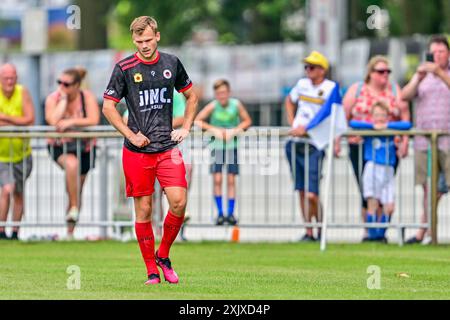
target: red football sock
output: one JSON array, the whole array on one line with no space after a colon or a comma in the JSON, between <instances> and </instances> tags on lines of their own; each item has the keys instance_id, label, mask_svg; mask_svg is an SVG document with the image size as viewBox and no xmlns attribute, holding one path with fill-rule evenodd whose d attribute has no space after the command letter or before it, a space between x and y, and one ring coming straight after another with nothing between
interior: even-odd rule
<instances>
[{"instance_id":1,"label":"red football sock","mask_svg":"<svg viewBox=\"0 0 450 320\"><path fill-rule=\"evenodd\" d=\"M184 220L184 215L180 217L175 215L169 211L164 221L163 230L163 234L160 246L158 250L158 254L160 258L165 258L169 257L169 252L171 247L179 232Z\"/></svg>"},{"instance_id":2,"label":"red football sock","mask_svg":"<svg viewBox=\"0 0 450 320\"><path fill-rule=\"evenodd\" d=\"M135 225L135 230L140 249L141 253L147 269L147 274L149 275L153 273L159 274L156 264L155 259L155 250L154 252L155 243L153 231L152 226L150 222L146 222L142 223L136 222Z\"/></svg>"}]
</instances>

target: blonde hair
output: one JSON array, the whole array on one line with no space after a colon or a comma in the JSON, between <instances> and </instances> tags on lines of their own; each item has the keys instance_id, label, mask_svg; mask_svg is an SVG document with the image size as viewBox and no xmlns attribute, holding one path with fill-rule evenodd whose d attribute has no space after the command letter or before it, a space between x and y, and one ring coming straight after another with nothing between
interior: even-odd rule
<instances>
[{"instance_id":1,"label":"blonde hair","mask_svg":"<svg viewBox=\"0 0 450 320\"><path fill-rule=\"evenodd\" d=\"M386 112L388 115L389 113L389 107L386 102L382 101L383 100L379 100L372 104L371 111L371 113L373 113L375 109L375 108L379 108Z\"/></svg>"},{"instance_id":2,"label":"blonde hair","mask_svg":"<svg viewBox=\"0 0 450 320\"><path fill-rule=\"evenodd\" d=\"M364 82L367 84L370 80L370 75L372 71L373 73L376 64L377 64L380 62L382 62L389 66L389 61L387 58L387 57L380 55L376 55L371 58L368 63Z\"/></svg>"},{"instance_id":3,"label":"blonde hair","mask_svg":"<svg viewBox=\"0 0 450 320\"><path fill-rule=\"evenodd\" d=\"M64 74L71 76L74 80L74 83L77 84L81 84L82 80L83 81L87 74L87 72L86 68L79 66L75 66L77 67L70 68L63 71L63 75Z\"/></svg>"},{"instance_id":4,"label":"blonde hair","mask_svg":"<svg viewBox=\"0 0 450 320\"><path fill-rule=\"evenodd\" d=\"M134 34L141 35L148 26L150 26L153 31L155 35L158 31L158 26L157 22L153 17L149 16L141 16L134 19L130 26L130 31L132 35Z\"/></svg>"}]
</instances>

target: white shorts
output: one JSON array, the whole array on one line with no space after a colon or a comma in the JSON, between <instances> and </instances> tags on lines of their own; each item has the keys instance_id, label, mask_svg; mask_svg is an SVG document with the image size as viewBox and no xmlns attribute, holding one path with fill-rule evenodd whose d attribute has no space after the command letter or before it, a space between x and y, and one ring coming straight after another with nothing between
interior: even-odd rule
<instances>
[{"instance_id":1,"label":"white shorts","mask_svg":"<svg viewBox=\"0 0 450 320\"><path fill-rule=\"evenodd\" d=\"M394 203L395 192L394 167L387 165L374 164L376 163L370 161L365 164L363 175L363 195L365 199L370 198L374 198L378 200L383 204L387 204Z\"/></svg>"}]
</instances>

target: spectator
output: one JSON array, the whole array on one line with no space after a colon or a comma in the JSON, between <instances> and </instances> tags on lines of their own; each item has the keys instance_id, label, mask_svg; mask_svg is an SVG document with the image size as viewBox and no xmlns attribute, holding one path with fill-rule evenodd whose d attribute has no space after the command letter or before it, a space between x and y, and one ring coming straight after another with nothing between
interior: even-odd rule
<instances>
[{"instance_id":1,"label":"spectator","mask_svg":"<svg viewBox=\"0 0 450 320\"><path fill-rule=\"evenodd\" d=\"M391 72L387 58L378 55L371 58L368 64L364 82L359 82L350 86L343 99L343 104L346 114L348 120L363 121L371 121L371 108L373 103L377 101L383 101L389 106L389 112L388 121L410 121L410 114L407 103L402 100L400 87L388 79ZM359 136L348 137L349 149L349 155L354 173L361 193L363 221L367 221L367 203L363 196L361 181L361 174L365 166L364 153L363 146L361 146L363 139ZM403 158L407 156L409 140L408 136L404 136L396 142L398 158ZM336 143L335 155L340 153L340 142ZM363 241L369 240L366 229ZM399 161L395 161L394 170L396 171ZM362 163L359 162L362 158Z\"/></svg>"},{"instance_id":2,"label":"spectator","mask_svg":"<svg viewBox=\"0 0 450 320\"><path fill-rule=\"evenodd\" d=\"M363 172L362 178L363 196L367 203L367 222L374 222L385 223L390 222L394 209L395 188L394 171L394 167L397 162L397 158L394 141L394 137L366 137L364 140L364 159L366 163ZM389 106L384 102L378 101L373 104L372 109L372 122L352 120L349 122L351 127L357 129L369 129L382 130L386 129L401 130L407 130L411 128L411 122L401 121L388 122L389 112ZM368 241L379 241L387 243L387 240L385 236L386 228L370 228L368 231ZM376 215L380 204L384 207L381 215Z\"/></svg>"},{"instance_id":3,"label":"spectator","mask_svg":"<svg viewBox=\"0 0 450 320\"><path fill-rule=\"evenodd\" d=\"M231 225L236 225L237 221L234 215L235 198L236 194L235 181L235 176L239 174L238 155L237 149L238 145L237 140L237 135L251 125L252 121L244 105L237 99L230 97L230 85L227 80L221 79L215 82L213 86L215 99L206 105L196 117L196 123L200 128L210 131L214 136L212 155L214 162L211 166L211 172L214 178L214 194L216 205L218 210L217 225L222 225L226 222ZM227 165L228 214L225 220L222 204L222 172L224 163ZM205 122L210 116L210 123Z\"/></svg>"},{"instance_id":4,"label":"spectator","mask_svg":"<svg viewBox=\"0 0 450 320\"><path fill-rule=\"evenodd\" d=\"M403 88L402 93L404 99L409 101L416 99L415 125L417 129L426 130L442 130L450 133L450 65L449 61L450 57L449 44L446 36L432 36L429 46L429 50L433 57L433 62L424 62L418 67L416 72L408 84ZM424 192L423 204L424 206L421 222L426 223L428 215L428 204L427 200L429 190L426 183L427 175L428 159L427 150L431 147L425 137L418 136L414 138L415 156L415 179L416 183L422 185ZM439 137L438 146L438 160L440 175L440 183L438 189L438 199L447 191L450 184L450 136ZM426 227L418 230L417 234L405 242L409 244L422 242L427 232Z\"/></svg>"},{"instance_id":5,"label":"spectator","mask_svg":"<svg viewBox=\"0 0 450 320\"><path fill-rule=\"evenodd\" d=\"M11 192L13 195L13 222L21 222L24 209L24 201L25 181L30 176L32 168L32 151L29 139L13 138L2 138L0 141L0 184L1 188L0 207L0 222L6 222L9 209ZM5 64L0 67L0 126L28 126L33 124L35 119L33 103L29 92L23 85L17 84L17 72L15 66L9 64ZM10 240L18 240L19 227L14 225ZM8 239L4 227L0 227L0 239Z\"/></svg>"},{"instance_id":6,"label":"spectator","mask_svg":"<svg viewBox=\"0 0 450 320\"><path fill-rule=\"evenodd\" d=\"M288 122L292 127L289 133L291 137L286 145L286 154L295 181L295 190L299 190L301 212L306 223L311 223L313 216L317 222L321 222L319 195L319 187L321 172L321 166L324 155L324 151L316 148L306 137L307 130L312 129L308 127L315 119L326 102L337 85L336 83L326 78L329 65L327 58L317 51L313 51L310 55L303 60L307 77L300 79L290 92L285 100L285 104ZM314 237L313 229L308 227L305 234L300 241L315 241L320 238L320 227L317 233L317 238ZM306 168L310 169L306 173Z\"/></svg>"},{"instance_id":7,"label":"spectator","mask_svg":"<svg viewBox=\"0 0 450 320\"><path fill-rule=\"evenodd\" d=\"M47 97L45 104L45 118L48 124L56 127L57 131L62 132L77 128L98 125L100 117L99 105L93 93L88 90L79 88L86 75L86 70L79 68L72 68L64 71L57 80L58 88ZM68 224L68 240L73 239L74 228L78 220L81 207L81 198L82 190L88 171L94 167L95 157L95 152L94 141L87 139L80 140L80 150L77 150L77 143L76 139L68 138L62 139L50 139L48 147L50 153L53 159L65 172L66 190L68 194L68 205L66 213L66 221ZM77 157L77 152L80 152L80 158Z\"/></svg>"}]
</instances>

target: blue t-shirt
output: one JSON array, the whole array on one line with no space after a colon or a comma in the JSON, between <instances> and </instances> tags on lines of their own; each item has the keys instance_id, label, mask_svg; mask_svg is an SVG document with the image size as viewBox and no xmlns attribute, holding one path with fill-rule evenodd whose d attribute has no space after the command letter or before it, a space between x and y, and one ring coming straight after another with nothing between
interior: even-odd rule
<instances>
[{"instance_id":1,"label":"blue t-shirt","mask_svg":"<svg viewBox=\"0 0 450 320\"><path fill-rule=\"evenodd\" d=\"M394 136L375 136L373 137L364 137L364 160L368 161L372 161L378 164L394 166L397 161L397 159L394 141ZM406 121L397 121L395 122L389 122L387 125L387 129L398 130L407 130L411 128L411 123ZM352 120L349 124L352 128L357 129L374 129L373 123L362 121L358 121Z\"/></svg>"}]
</instances>

